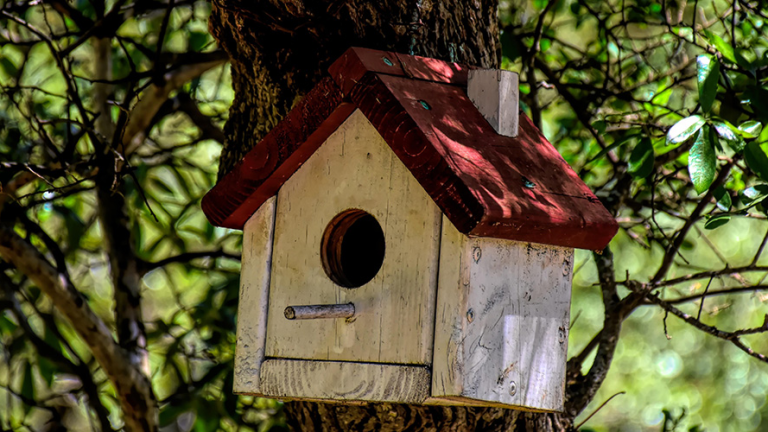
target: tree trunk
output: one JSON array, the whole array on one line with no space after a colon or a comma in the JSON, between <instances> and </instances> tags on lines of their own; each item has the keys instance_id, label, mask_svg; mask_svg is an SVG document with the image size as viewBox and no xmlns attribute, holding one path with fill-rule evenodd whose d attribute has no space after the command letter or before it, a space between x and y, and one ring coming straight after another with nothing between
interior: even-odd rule
<instances>
[{"instance_id":1,"label":"tree trunk","mask_svg":"<svg viewBox=\"0 0 768 432\"><path fill-rule=\"evenodd\" d=\"M501 55L497 14L498 0L339 0L324 2L305 2L301 0L214 0L210 24L211 32L230 56L235 97L226 128L227 141L221 155L219 174L223 176L257 143L326 72L327 67L349 47L359 46L425 56L489 68L498 67ZM307 402L290 402L285 404L285 412L291 429L298 431L541 431L566 430L571 421L563 423L559 416L493 408L441 407L385 404L348 405Z\"/></svg>"},{"instance_id":2,"label":"tree trunk","mask_svg":"<svg viewBox=\"0 0 768 432\"><path fill-rule=\"evenodd\" d=\"M359 46L431 57L490 68L498 66L501 57L497 16L497 0L445 0L438 2L431 0L341 0L306 3L302 0L214 0L210 24L211 32L231 57L232 76L235 98L225 130L228 139L221 156L220 175L225 174L262 138L319 79L327 74L327 67L349 47Z\"/></svg>"}]
</instances>

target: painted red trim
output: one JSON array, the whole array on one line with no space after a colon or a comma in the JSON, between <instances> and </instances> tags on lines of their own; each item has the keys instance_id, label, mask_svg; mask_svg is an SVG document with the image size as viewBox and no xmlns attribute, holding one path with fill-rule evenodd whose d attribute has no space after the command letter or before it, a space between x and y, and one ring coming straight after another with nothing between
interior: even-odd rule
<instances>
[{"instance_id":1,"label":"painted red trim","mask_svg":"<svg viewBox=\"0 0 768 432\"><path fill-rule=\"evenodd\" d=\"M355 106L343 102L340 91L330 78L325 78L274 127L214 188L205 195L202 201L202 209L212 224L229 228L242 229L245 223L267 199L276 194L280 187L314 152L338 127L354 110Z\"/></svg>"},{"instance_id":2,"label":"painted red trim","mask_svg":"<svg viewBox=\"0 0 768 432\"><path fill-rule=\"evenodd\" d=\"M470 67L463 65L435 59L355 47L349 49L329 67L328 72L345 95L368 73L375 73L406 77L419 80L447 83L466 87Z\"/></svg>"},{"instance_id":3,"label":"painted red trim","mask_svg":"<svg viewBox=\"0 0 768 432\"><path fill-rule=\"evenodd\" d=\"M204 198L203 209L213 223L239 229L265 200L276 193L279 188L346 118L356 108L362 112L458 230L466 234L595 250L604 248L619 228L615 220L578 176L524 114L520 115L520 134L515 139L498 135L469 100L461 83L466 81L467 67L435 60L356 48L345 53L329 70L335 83L325 79ZM382 61L390 58L391 66Z\"/></svg>"}]
</instances>

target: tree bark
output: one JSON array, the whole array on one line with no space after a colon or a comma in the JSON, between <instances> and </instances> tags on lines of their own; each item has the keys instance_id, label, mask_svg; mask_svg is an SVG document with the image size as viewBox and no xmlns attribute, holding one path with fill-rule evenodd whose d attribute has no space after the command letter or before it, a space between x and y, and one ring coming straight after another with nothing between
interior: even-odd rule
<instances>
[{"instance_id":1,"label":"tree bark","mask_svg":"<svg viewBox=\"0 0 768 432\"><path fill-rule=\"evenodd\" d=\"M341 0L326 2L305 2L301 0L214 0L210 24L211 32L231 58L235 98L225 130L227 139L222 152L219 171L220 177L227 173L291 108L326 72L327 67L349 47L359 46L424 56L488 68L499 67L501 55L496 0ZM346 405L309 402L287 402L284 409L290 427L297 431L541 431L566 430L571 422L553 414L531 413L495 408L445 407L386 404Z\"/></svg>"}]
</instances>

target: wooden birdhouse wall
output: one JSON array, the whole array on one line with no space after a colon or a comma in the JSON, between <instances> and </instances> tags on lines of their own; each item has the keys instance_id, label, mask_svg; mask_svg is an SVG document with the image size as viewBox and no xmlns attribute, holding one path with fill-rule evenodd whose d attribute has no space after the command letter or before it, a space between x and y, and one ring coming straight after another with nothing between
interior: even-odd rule
<instances>
[{"instance_id":1,"label":"wooden birdhouse wall","mask_svg":"<svg viewBox=\"0 0 768 432\"><path fill-rule=\"evenodd\" d=\"M364 116L356 110L278 191L266 342L266 357L407 364L427 364L431 361L434 311L441 212ZM329 224L336 216L350 209L359 209L371 214L378 222L384 235L385 253L381 268L372 280L360 288L344 288L333 282L324 269L321 257L322 238ZM282 313L287 306L354 303L356 315L355 319L287 320Z\"/></svg>"},{"instance_id":2,"label":"wooden birdhouse wall","mask_svg":"<svg viewBox=\"0 0 768 432\"><path fill-rule=\"evenodd\" d=\"M445 218L443 224L432 374L432 398L470 405L500 404L549 410L561 410L563 405L571 291L573 249L490 238L469 237L461 233Z\"/></svg>"}]
</instances>

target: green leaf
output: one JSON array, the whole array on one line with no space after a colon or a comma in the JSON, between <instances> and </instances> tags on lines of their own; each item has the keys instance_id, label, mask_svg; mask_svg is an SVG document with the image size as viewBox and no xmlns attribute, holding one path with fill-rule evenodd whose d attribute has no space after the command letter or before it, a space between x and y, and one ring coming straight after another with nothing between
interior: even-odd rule
<instances>
[{"instance_id":1,"label":"green leaf","mask_svg":"<svg viewBox=\"0 0 768 432\"><path fill-rule=\"evenodd\" d=\"M698 115L693 115L679 121L668 130L667 137L667 144L678 144L684 142L695 134L706 122L704 118Z\"/></svg>"},{"instance_id":2,"label":"green leaf","mask_svg":"<svg viewBox=\"0 0 768 432\"><path fill-rule=\"evenodd\" d=\"M0 334L4 333L7 334L11 334L19 327L7 317L6 317L5 313L0 313Z\"/></svg>"},{"instance_id":3,"label":"green leaf","mask_svg":"<svg viewBox=\"0 0 768 432\"><path fill-rule=\"evenodd\" d=\"M18 73L18 70L14 63L13 63L6 57L4 56L0 58L0 65L6 74L10 76L15 78Z\"/></svg>"},{"instance_id":4,"label":"green leaf","mask_svg":"<svg viewBox=\"0 0 768 432\"><path fill-rule=\"evenodd\" d=\"M693 145L689 152L689 160L688 167L691 179L694 185L696 191L700 194L706 191L714 180L716 172L716 155L708 136L709 132L709 127L703 127L699 132Z\"/></svg>"},{"instance_id":5,"label":"green leaf","mask_svg":"<svg viewBox=\"0 0 768 432\"><path fill-rule=\"evenodd\" d=\"M213 432L217 430L220 422L220 416L216 407L212 402L208 401L199 402L199 405L196 410L196 418L192 429L196 432Z\"/></svg>"},{"instance_id":6,"label":"green leaf","mask_svg":"<svg viewBox=\"0 0 768 432\"><path fill-rule=\"evenodd\" d=\"M170 195L174 195L174 193L173 189L169 186L162 180L156 177L152 177L151 179L150 177L149 183L152 187L156 188Z\"/></svg>"},{"instance_id":7,"label":"green leaf","mask_svg":"<svg viewBox=\"0 0 768 432\"><path fill-rule=\"evenodd\" d=\"M719 214L708 219L705 223L704 228L708 230L712 230L724 225L730 221L731 216L727 214Z\"/></svg>"},{"instance_id":8,"label":"green leaf","mask_svg":"<svg viewBox=\"0 0 768 432\"><path fill-rule=\"evenodd\" d=\"M601 135L605 134L606 128L606 122L603 120L600 120L593 122L591 126Z\"/></svg>"},{"instance_id":9,"label":"green leaf","mask_svg":"<svg viewBox=\"0 0 768 432\"><path fill-rule=\"evenodd\" d=\"M53 382L56 370L55 366L52 361L42 356L38 358L38 368L41 376L47 384L50 387Z\"/></svg>"},{"instance_id":10,"label":"green leaf","mask_svg":"<svg viewBox=\"0 0 768 432\"><path fill-rule=\"evenodd\" d=\"M762 131L762 124L757 121L751 120L743 123L739 125L738 129L741 133L741 135L747 138L757 138Z\"/></svg>"},{"instance_id":11,"label":"green leaf","mask_svg":"<svg viewBox=\"0 0 768 432\"><path fill-rule=\"evenodd\" d=\"M732 200L730 195L726 189L721 185L714 190L713 194L717 201L717 206L720 210L725 211L729 211L732 206Z\"/></svg>"},{"instance_id":12,"label":"green leaf","mask_svg":"<svg viewBox=\"0 0 768 432\"><path fill-rule=\"evenodd\" d=\"M768 184L761 184L745 189L742 193L742 201L746 204L748 204L761 199L768 196Z\"/></svg>"},{"instance_id":13,"label":"green leaf","mask_svg":"<svg viewBox=\"0 0 768 432\"><path fill-rule=\"evenodd\" d=\"M763 150L758 143L753 141L747 144L744 149L744 157L748 167L760 177L763 181L768 181L768 158Z\"/></svg>"},{"instance_id":14,"label":"green leaf","mask_svg":"<svg viewBox=\"0 0 768 432\"><path fill-rule=\"evenodd\" d=\"M190 31L189 36L189 50L197 52L202 50L209 42L209 37L207 32Z\"/></svg>"},{"instance_id":15,"label":"green leaf","mask_svg":"<svg viewBox=\"0 0 768 432\"><path fill-rule=\"evenodd\" d=\"M159 421L160 427L165 427L169 425L175 421L180 415L191 410L191 405L189 401L181 401L176 404L171 403L164 406L160 411L159 417Z\"/></svg>"},{"instance_id":16,"label":"green leaf","mask_svg":"<svg viewBox=\"0 0 768 432\"><path fill-rule=\"evenodd\" d=\"M752 68L751 64L743 57L739 51L734 50L733 46L725 41L719 36L705 29L705 34L708 39L722 55L725 59L746 69L751 70Z\"/></svg>"},{"instance_id":17,"label":"green leaf","mask_svg":"<svg viewBox=\"0 0 768 432\"><path fill-rule=\"evenodd\" d=\"M34 400L35 398L32 365L28 362L25 367L23 381L22 379L21 395L30 400ZM29 412L32 407L30 406L26 406L25 413Z\"/></svg>"},{"instance_id":18,"label":"green leaf","mask_svg":"<svg viewBox=\"0 0 768 432\"><path fill-rule=\"evenodd\" d=\"M697 56L697 77L699 96L699 102L704 113L708 113L711 109L717 93L719 74L719 63L715 57L707 54Z\"/></svg>"},{"instance_id":19,"label":"green leaf","mask_svg":"<svg viewBox=\"0 0 768 432\"><path fill-rule=\"evenodd\" d=\"M654 166L654 150L650 138L644 138L639 142L630 155L629 162L629 171L635 178L643 178L647 177L652 173Z\"/></svg>"},{"instance_id":20,"label":"green leaf","mask_svg":"<svg viewBox=\"0 0 768 432\"><path fill-rule=\"evenodd\" d=\"M725 142L732 149L737 152L741 152L746 144L742 137L736 133L736 128L726 121L720 120L713 120L712 124L719 138Z\"/></svg>"}]
</instances>

